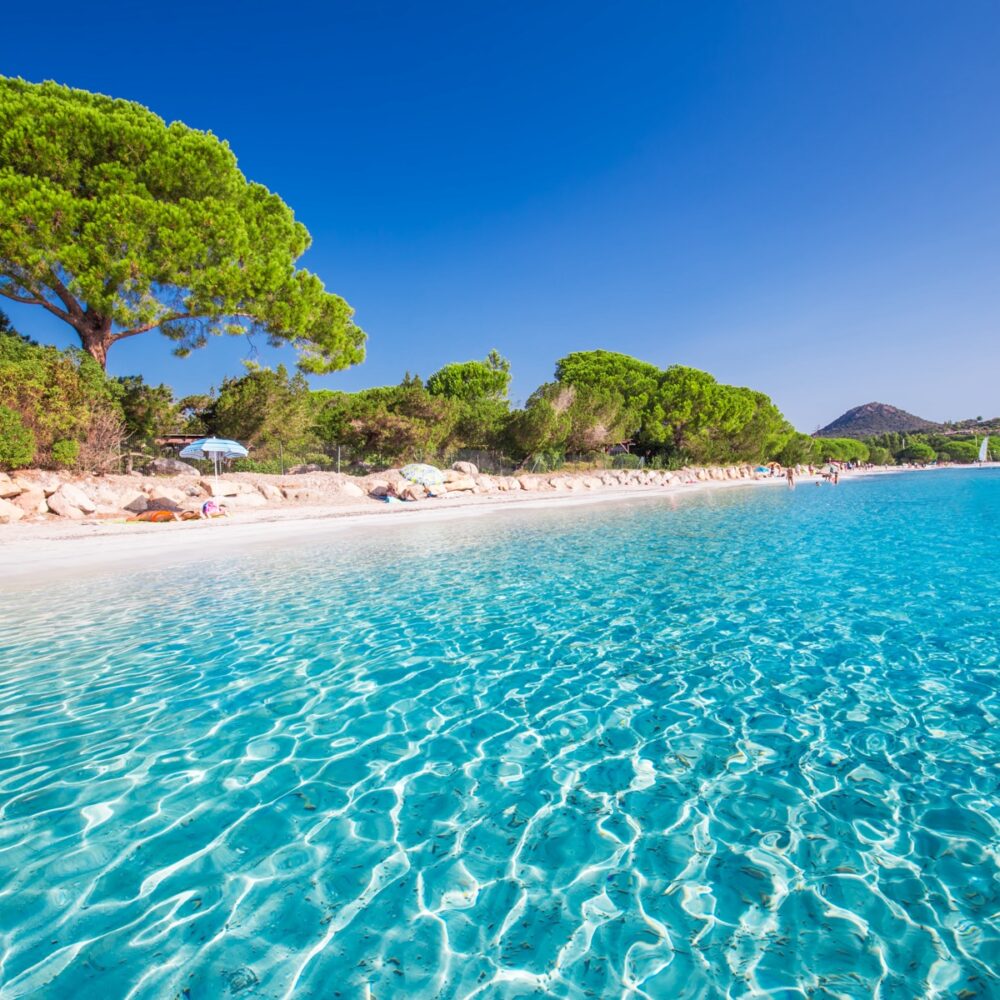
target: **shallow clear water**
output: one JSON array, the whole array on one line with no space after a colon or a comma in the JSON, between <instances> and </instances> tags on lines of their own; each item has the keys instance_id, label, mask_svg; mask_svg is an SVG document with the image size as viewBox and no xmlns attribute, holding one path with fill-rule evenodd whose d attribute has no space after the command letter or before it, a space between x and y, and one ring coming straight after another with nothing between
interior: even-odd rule
<instances>
[{"instance_id":1,"label":"shallow clear water","mask_svg":"<svg viewBox=\"0 0 1000 1000\"><path fill-rule=\"evenodd\" d=\"M1000 475L983 471L907 475L787 491L782 487L415 524L136 573L0 595L0 994L4 997L744 997L1000 997L998 734Z\"/></svg>"}]
</instances>

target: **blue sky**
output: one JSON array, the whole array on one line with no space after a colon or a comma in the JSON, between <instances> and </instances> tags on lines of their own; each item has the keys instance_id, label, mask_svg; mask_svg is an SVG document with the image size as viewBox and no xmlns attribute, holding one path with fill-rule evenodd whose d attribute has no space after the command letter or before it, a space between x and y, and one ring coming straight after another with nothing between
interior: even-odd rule
<instances>
[{"instance_id":1,"label":"blue sky","mask_svg":"<svg viewBox=\"0 0 1000 1000\"><path fill-rule=\"evenodd\" d=\"M47 79L127 98L229 140L246 174L282 195L315 240L303 263L352 304L370 339L366 364L313 383L346 390L397 381L407 369L427 375L446 362L481 356L494 346L512 360L516 400L550 377L555 359L572 350L600 347L623 351L659 364L684 363L768 392L801 430L811 431L853 405L878 399L935 419L1000 415L1000 58L1000 7L991 2L686 3L343 3L278 5L251 3L144 5L45 5L42 32L37 7L5 10L0 73ZM247 341L220 337L186 360L173 359L166 339L153 333L115 346L108 369L170 382L179 392L200 391L239 371ZM70 344L72 331L34 309L1 302L21 329L51 343ZM294 363L294 354L261 348L259 359Z\"/></svg>"}]
</instances>

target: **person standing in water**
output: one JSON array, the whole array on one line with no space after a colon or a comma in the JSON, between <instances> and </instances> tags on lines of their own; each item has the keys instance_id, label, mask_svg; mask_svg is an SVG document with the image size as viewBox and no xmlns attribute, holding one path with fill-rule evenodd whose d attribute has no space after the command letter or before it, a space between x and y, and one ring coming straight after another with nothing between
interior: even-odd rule
<instances>
[{"instance_id":1,"label":"person standing in water","mask_svg":"<svg viewBox=\"0 0 1000 1000\"><path fill-rule=\"evenodd\" d=\"M786 470L786 477L789 487L794 487L794 468L789 466Z\"/></svg>"}]
</instances>

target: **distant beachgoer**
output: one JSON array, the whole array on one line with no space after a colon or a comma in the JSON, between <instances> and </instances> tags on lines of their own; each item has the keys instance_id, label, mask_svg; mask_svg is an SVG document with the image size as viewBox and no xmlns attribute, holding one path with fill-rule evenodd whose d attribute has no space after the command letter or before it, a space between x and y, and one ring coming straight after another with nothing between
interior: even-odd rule
<instances>
[{"instance_id":1,"label":"distant beachgoer","mask_svg":"<svg viewBox=\"0 0 1000 1000\"><path fill-rule=\"evenodd\" d=\"M794 471L793 467L788 467L786 470L786 478L789 486L794 485Z\"/></svg>"},{"instance_id":2,"label":"distant beachgoer","mask_svg":"<svg viewBox=\"0 0 1000 1000\"><path fill-rule=\"evenodd\" d=\"M214 498L210 498L203 503L201 510L201 516L206 519L211 518L228 516L228 510L226 504L217 502Z\"/></svg>"}]
</instances>

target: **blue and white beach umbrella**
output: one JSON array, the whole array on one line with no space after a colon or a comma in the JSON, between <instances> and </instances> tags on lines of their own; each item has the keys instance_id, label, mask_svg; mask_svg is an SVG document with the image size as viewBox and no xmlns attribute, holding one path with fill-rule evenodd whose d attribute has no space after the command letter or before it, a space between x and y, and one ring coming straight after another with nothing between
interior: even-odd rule
<instances>
[{"instance_id":1,"label":"blue and white beach umbrella","mask_svg":"<svg viewBox=\"0 0 1000 1000\"><path fill-rule=\"evenodd\" d=\"M180 458L209 459L213 461L215 476L217 481L219 473L219 464L224 459L248 457L248 449L233 440L211 437L197 440L186 446L180 453Z\"/></svg>"}]
</instances>

